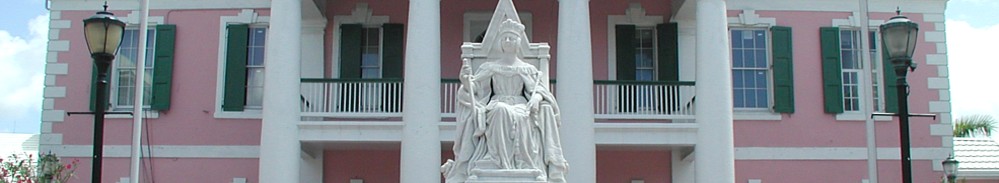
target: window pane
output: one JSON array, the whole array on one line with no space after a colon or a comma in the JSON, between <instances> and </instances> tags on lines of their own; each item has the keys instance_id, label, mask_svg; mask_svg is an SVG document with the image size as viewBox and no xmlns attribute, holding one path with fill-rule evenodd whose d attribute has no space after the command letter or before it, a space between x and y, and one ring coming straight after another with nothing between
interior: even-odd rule
<instances>
[{"instance_id":1,"label":"window pane","mask_svg":"<svg viewBox=\"0 0 999 183\"><path fill-rule=\"evenodd\" d=\"M746 100L744 90L738 89L733 92L734 96L733 97L734 106L737 107L746 107L745 102Z\"/></svg>"},{"instance_id":2,"label":"window pane","mask_svg":"<svg viewBox=\"0 0 999 183\"><path fill-rule=\"evenodd\" d=\"M741 67L745 66L743 64L744 60L743 55L744 54L742 50L738 49L734 49L732 50L733 56L732 55L733 63L733 67Z\"/></svg>"},{"instance_id":3,"label":"window pane","mask_svg":"<svg viewBox=\"0 0 999 183\"><path fill-rule=\"evenodd\" d=\"M732 46L740 48L743 47L742 42L742 30L733 30L731 31L732 39L731 37L732 42Z\"/></svg>"}]
</instances>

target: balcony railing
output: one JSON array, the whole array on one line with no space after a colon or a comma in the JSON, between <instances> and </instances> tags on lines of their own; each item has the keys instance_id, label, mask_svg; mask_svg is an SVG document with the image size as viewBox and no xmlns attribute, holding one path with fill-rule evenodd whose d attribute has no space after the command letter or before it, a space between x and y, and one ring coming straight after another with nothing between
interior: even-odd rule
<instances>
[{"instance_id":1,"label":"balcony railing","mask_svg":"<svg viewBox=\"0 0 999 183\"><path fill-rule=\"evenodd\" d=\"M327 79L301 78L302 106L302 117L335 117L352 118L375 117L401 117L403 89L403 79Z\"/></svg>"},{"instance_id":2,"label":"balcony railing","mask_svg":"<svg viewBox=\"0 0 999 183\"><path fill-rule=\"evenodd\" d=\"M682 81L614 81L598 80L594 82L594 110L596 118L607 119L694 119L693 97L695 92L694 82Z\"/></svg>"}]
</instances>

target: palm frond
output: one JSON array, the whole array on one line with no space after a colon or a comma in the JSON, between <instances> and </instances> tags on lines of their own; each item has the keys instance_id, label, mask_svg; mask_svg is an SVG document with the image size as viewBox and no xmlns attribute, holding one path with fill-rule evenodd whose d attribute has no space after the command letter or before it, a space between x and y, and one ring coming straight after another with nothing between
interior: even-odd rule
<instances>
[{"instance_id":1,"label":"palm frond","mask_svg":"<svg viewBox=\"0 0 999 183\"><path fill-rule=\"evenodd\" d=\"M953 133L954 137L987 137L991 135L993 131L996 127L997 122L995 118L989 115L972 115L961 117L955 120L954 125Z\"/></svg>"}]
</instances>

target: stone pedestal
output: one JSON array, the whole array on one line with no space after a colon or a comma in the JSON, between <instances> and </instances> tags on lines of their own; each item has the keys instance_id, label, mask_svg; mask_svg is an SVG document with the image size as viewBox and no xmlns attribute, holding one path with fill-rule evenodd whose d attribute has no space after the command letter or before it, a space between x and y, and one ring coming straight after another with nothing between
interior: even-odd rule
<instances>
[{"instance_id":1,"label":"stone pedestal","mask_svg":"<svg viewBox=\"0 0 999 183\"><path fill-rule=\"evenodd\" d=\"M473 169L469 178L465 183L548 183L543 171L535 169Z\"/></svg>"}]
</instances>

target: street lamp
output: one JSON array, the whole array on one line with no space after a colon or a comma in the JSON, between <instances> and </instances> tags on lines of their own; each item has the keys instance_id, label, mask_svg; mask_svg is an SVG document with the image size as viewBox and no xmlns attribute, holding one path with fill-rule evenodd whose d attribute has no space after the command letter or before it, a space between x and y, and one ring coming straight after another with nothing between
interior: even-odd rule
<instances>
[{"instance_id":1,"label":"street lamp","mask_svg":"<svg viewBox=\"0 0 999 183\"><path fill-rule=\"evenodd\" d=\"M947 159L942 162L943 168L946 176L949 183L956 183L958 171L959 163L954 157L953 155L950 155Z\"/></svg>"},{"instance_id":2,"label":"street lamp","mask_svg":"<svg viewBox=\"0 0 999 183\"><path fill-rule=\"evenodd\" d=\"M103 153L103 139L104 121L107 105L107 98L108 72L116 54L121 42L126 24L113 16L113 14L107 11L108 6L105 1L104 10L97 13L89 18L83 20L84 24L84 32L86 41L97 71L97 79L94 84L96 85L96 91L94 105L94 134L92 176L92 182L96 183L101 182L102 159Z\"/></svg>"},{"instance_id":3,"label":"street lamp","mask_svg":"<svg viewBox=\"0 0 999 183\"><path fill-rule=\"evenodd\" d=\"M906 79L907 71L916 69L912 62L912 57L918 34L918 24L914 23L897 11L897 15L879 27L880 32L882 39L882 44L886 49L888 55L894 68L897 79L898 112L901 147L902 183L912 183L912 179L910 151L909 122L910 115L908 109L908 85Z\"/></svg>"}]
</instances>

